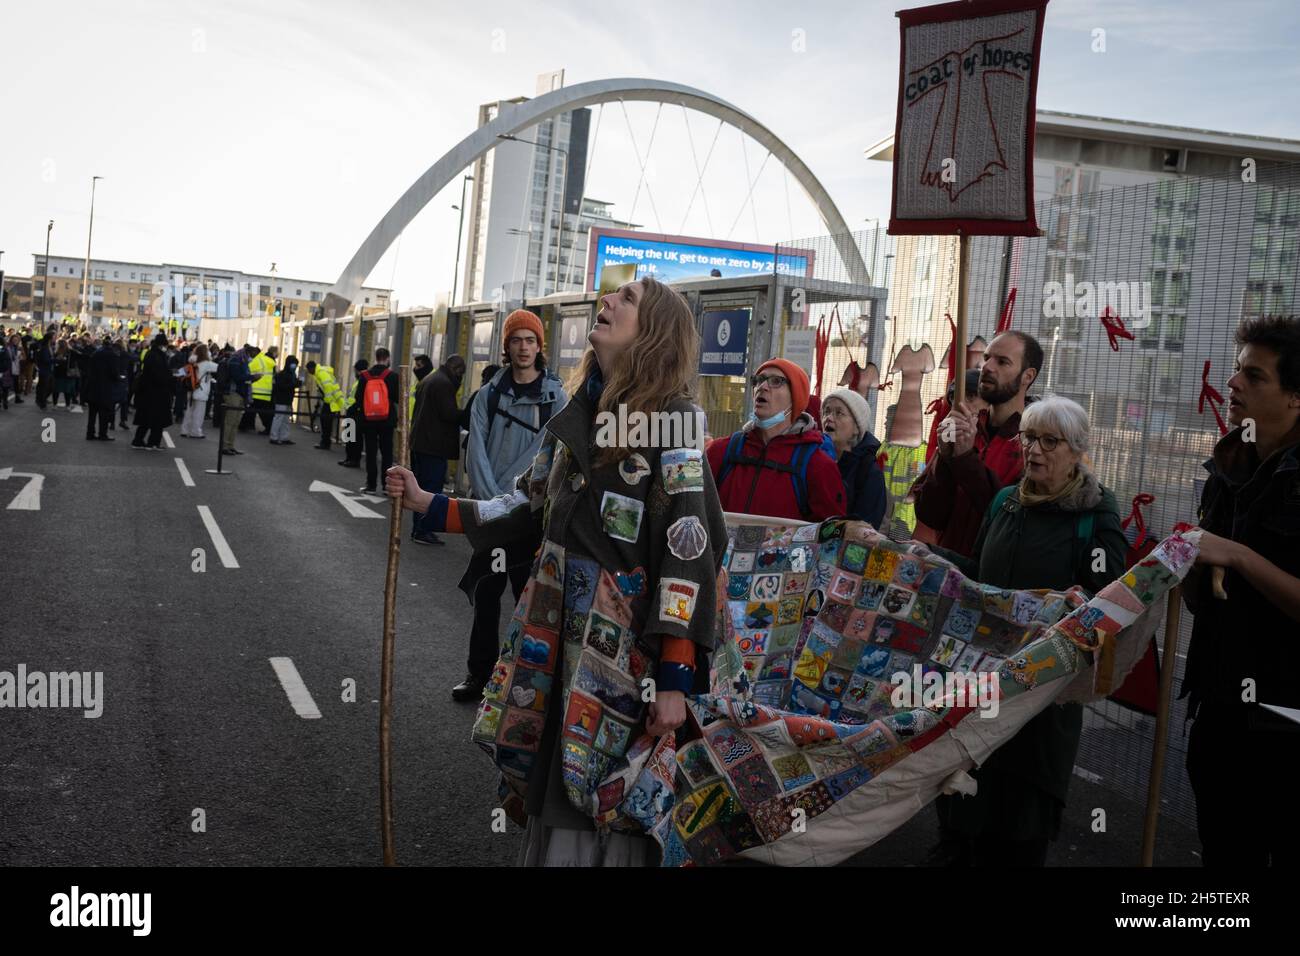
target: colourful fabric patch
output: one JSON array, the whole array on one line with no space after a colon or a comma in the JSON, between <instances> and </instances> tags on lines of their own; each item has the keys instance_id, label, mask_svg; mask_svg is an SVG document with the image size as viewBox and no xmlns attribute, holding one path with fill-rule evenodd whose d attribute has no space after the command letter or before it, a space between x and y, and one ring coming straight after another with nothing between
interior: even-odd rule
<instances>
[{"instance_id":1,"label":"colourful fabric patch","mask_svg":"<svg viewBox=\"0 0 1300 956\"><path fill-rule=\"evenodd\" d=\"M629 572L620 572L615 575L617 587L622 594L629 597L637 597L646 594L646 573L643 568L639 567Z\"/></svg>"},{"instance_id":2,"label":"colourful fabric patch","mask_svg":"<svg viewBox=\"0 0 1300 956\"><path fill-rule=\"evenodd\" d=\"M639 500L607 491L602 496L600 513L604 532L609 536L618 540L635 543L638 538L644 512L644 503Z\"/></svg>"},{"instance_id":3,"label":"colourful fabric patch","mask_svg":"<svg viewBox=\"0 0 1300 956\"><path fill-rule=\"evenodd\" d=\"M698 590L697 586L692 582L673 578L662 578L659 585L659 607L658 620L688 624L693 616Z\"/></svg>"},{"instance_id":4,"label":"colourful fabric patch","mask_svg":"<svg viewBox=\"0 0 1300 956\"><path fill-rule=\"evenodd\" d=\"M660 458L660 464L664 488L667 493L671 495L686 492L703 492L703 459L702 452L696 449L676 449L663 452Z\"/></svg>"},{"instance_id":5,"label":"colourful fabric patch","mask_svg":"<svg viewBox=\"0 0 1300 956\"><path fill-rule=\"evenodd\" d=\"M558 633L542 628L526 627L523 633L517 658L522 663L550 670L554 665L556 645Z\"/></svg>"}]
</instances>

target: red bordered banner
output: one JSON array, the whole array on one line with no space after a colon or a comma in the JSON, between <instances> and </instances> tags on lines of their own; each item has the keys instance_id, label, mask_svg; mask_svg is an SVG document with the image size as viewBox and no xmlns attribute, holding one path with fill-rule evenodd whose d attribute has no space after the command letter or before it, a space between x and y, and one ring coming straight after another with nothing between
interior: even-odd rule
<instances>
[{"instance_id":1,"label":"red bordered banner","mask_svg":"<svg viewBox=\"0 0 1300 956\"><path fill-rule=\"evenodd\" d=\"M1034 210L1033 169L1036 92L1046 0L963 0L900 12L900 77L894 151L893 192L889 233L1038 236Z\"/></svg>"}]
</instances>

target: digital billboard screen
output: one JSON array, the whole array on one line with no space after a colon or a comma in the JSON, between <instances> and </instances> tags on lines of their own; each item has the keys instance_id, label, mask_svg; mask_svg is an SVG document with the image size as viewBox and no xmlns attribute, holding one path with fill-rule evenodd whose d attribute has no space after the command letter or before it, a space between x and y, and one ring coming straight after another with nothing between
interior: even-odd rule
<instances>
[{"instance_id":1,"label":"digital billboard screen","mask_svg":"<svg viewBox=\"0 0 1300 956\"><path fill-rule=\"evenodd\" d=\"M813 254L807 250L777 255L775 247L735 243L692 237L672 236L592 227L589 247L587 288L594 291L602 269L611 265L636 264L636 277L652 275L661 281L672 282L690 278L708 277L715 270L725 278L778 274L790 276L812 276Z\"/></svg>"}]
</instances>

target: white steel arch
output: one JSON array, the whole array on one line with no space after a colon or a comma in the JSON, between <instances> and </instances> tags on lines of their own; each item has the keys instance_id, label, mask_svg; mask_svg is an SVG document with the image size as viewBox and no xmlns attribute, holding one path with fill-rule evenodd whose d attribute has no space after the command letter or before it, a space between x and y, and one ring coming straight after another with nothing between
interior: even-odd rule
<instances>
[{"instance_id":1,"label":"white steel arch","mask_svg":"<svg viewBox=\"0 0 1300 956\"><path fill-rule=\"evenodd\" d=\"M671 82L636 78L618 78L591 81L556 90L525 102L509 113L475 130L433 164L403 194L367 236L327 294L323 303L325 316L342 315L358 295L364 281L404 228L450 180L496 145L500 135L514 135L548 119L585 106L624 100L680 104L733 125L765 147L791 172L822 218L854 283L869 283L869 271L841 213L815 176L787 145L749 114L707 92Z\"/></svg>"}]
</instances>

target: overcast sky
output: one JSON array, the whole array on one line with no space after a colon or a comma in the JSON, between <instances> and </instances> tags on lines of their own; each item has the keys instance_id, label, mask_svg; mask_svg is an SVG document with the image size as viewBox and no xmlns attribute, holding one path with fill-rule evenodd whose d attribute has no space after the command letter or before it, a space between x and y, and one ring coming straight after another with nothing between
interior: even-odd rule
<instances>
[{"instance_id":1,"label":"overcast sky","mask_svg":"<svg viewBox=\"0 0 1300 956\"><path fill-rule=\"evenodd\" d=\"M608 77L650 77L701 88L750 113L789 145L820 179L854 229L889 212L888 165L865 160L862 149L892 132L897 91L898 3L657 0L653 3L480 0L476 3L405 0L42 2L6 3L0 21L4 55L0 99L5 145L0 153L0 264L10 275L28 275L53 217L53 254L84 256L91 175L98 175L93 255L106 259L179 263L264 272L274 260L283 276L332 282L381 215L426 168L473 129L480 103L535 92L537 73L564 68L567 85ZM1286 1L1052 0L1048 8L1038 98L1043 109L1300 139L1296 104L1300 6ZM700 197L687 212L697 173L718 129L717 120L674 107L628 104L593 108L600 123L586 191L652 230L766 243L825 232L814 209L773 158L761 169L766 151L728 126L718 133ZM367 280L370 285L393 286L403 307L426 303L451 287L460 192L458 179L428 205ZM644 186L632 141L644 157L654 130ZM1105 30L1105 53L1092 51L1097 28ZM743 201L755 176L752 207Z\"/></svg>"}]
</instances>

